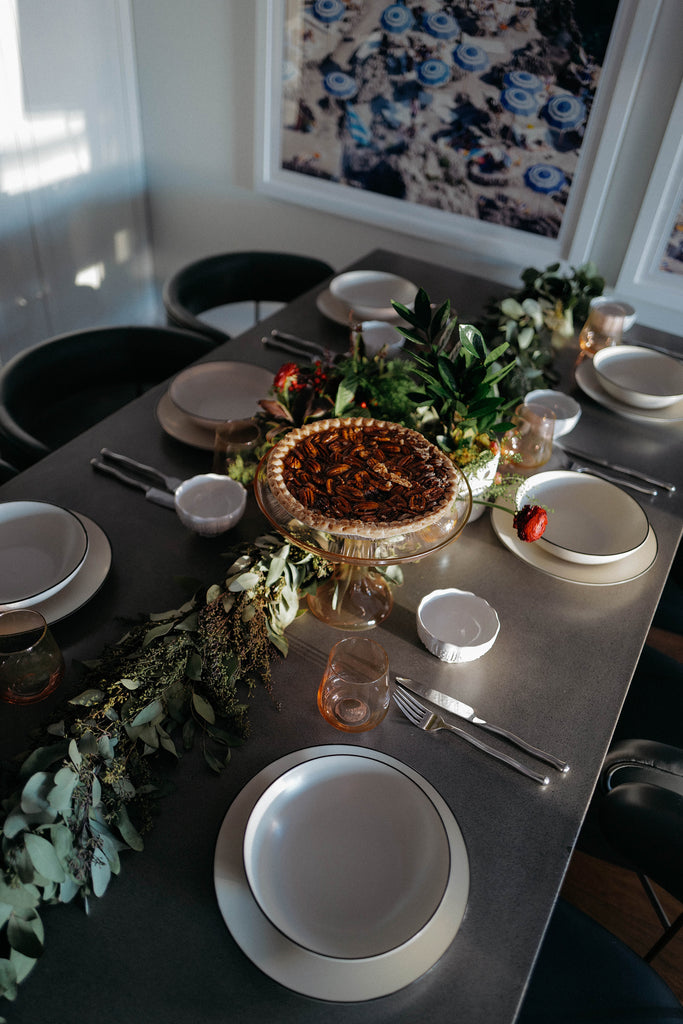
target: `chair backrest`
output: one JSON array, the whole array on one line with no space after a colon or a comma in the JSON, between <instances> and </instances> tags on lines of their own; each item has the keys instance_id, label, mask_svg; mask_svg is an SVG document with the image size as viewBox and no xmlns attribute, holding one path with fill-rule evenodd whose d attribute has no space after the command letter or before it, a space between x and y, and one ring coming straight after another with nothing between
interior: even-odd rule
<instances>
[{"instance_id":1,"label":"chair backrest","mask_svg":"<svg viewBox=\"0 0 683 1024\"><path fill-rule=\"evenodd\" d=\"M279 252L247 251L213 255L191 263L182 268L166 281L163 288L163 300L169 324L196 331L218 344L226 341L231 335L199 319L198 314L233 303L248 301L258 302L267 301L286 303L321 283L334 273L333 268L323 261L310 257Z\"/></svg>"},{"instance_id":2,"label":"chair backrest","mask_svg":"<svg viewBox=\"0 0 683 1024\"><path fill-rule=\"evenodd\" d=\"M651 1024L671 1024L683 1021L683 1009L678 999L661 977L627 945L581 911L560 899L551 918L516 1024L589 1024L632 1024L637 1021L647 1021Z\"/></svg>"},{"instance_id":3,"label":"chair backrest","mask_svg":"<svg viewBox=\"0 0 683 1024\"><path fill-rule=\"evenodd\" d=\"M611 748L604 762L597 799L600 826L610 846L638 872L656 882L679 901L683 902L683 758L683 749L651 740L622 740Z\"/></svg>"},{"instance_id":4,"label":"chair backrest","mask_svg":"<svg viewBox=\"0 0 683 1024\"><path fill-rule=\"evenodd\" d=\"M29 466L156 384L160 383L213 349L212 343L200 335L167 327L121 326L80 331L55 337L17 354L0 371L0 453L20 470Z\"/></svg>"}]
</instances>

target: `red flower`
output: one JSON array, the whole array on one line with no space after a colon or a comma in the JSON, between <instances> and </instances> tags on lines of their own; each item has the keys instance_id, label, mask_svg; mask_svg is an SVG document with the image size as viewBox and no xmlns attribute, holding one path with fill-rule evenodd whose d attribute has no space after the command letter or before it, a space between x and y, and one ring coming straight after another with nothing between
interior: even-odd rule
<instances>
[{"instance_id":1,"label":"red flower","mask_svg":"<svg viewBox=\"0 0 683 1024\"><path fill-rule=\"evenodd\" d=\"M282 365L274 378L273 387L276 392L281 392L296 386L299 375L299 368L295 362L290 362Z\"/></svg>"},{"instance_id":2,"label":"red flower","mask_svg":"<svg viewBox=\"0 0 683 1024\"><path fill-rule=\"evenodd\" d=\"M539 539L543 534L547 526L548 518L546 510L539 506L525 505L513 515L513 525L517 532L518 537L523 541L528 542L532 542Z\"/></svg>"}]
</instances>

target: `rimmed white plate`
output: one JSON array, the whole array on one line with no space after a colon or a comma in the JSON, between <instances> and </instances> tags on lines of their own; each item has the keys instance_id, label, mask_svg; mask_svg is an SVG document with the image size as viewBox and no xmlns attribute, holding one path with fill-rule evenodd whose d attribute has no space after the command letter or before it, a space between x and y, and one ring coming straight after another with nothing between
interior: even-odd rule
<instances>
[{"instance_id":1,"label":"rimmed white plate","mask_svg":"<svg viewBox=\"0 0 683 1024\"><path fill-rule=\"evenodd\" d=\"M452 813L443 799L427 781L405 764L379 751L348 745L331 745L313 747L291 753L263 769L245 786L232 803L219 832L214 861L214 881L218 905L225 922L241 949L264 973L294 991L316 998L342 1002L353 1002L380 997L405 987L434 965L454 939L464 916L469 890L469 864L462 834ZM356 775L353 759L372 760L389 769L386 779L392 779L402 794L410 781L421 791L414 799L429 801L440 819L447 838L450 868L442 898L427 922L405 942L380 955L351 958L330 957L303 947L286 936L261 910L249 886L244 867L243 842L251 815L259 800L271 785L292 769L301 766L305 790L329 757L334 758L333 777L342 757L351 772ZM381 808L384 815L403 817L401 803ZM310 858L311 854L300 847L301 855ZM358 854L351 845L349 855Z\"/></svg>"},{"instance_id":2,"label":"rimmed white plate","mask_svg":"<svg viewBox=\"0 0 683 1024\"><path fill-rule=\"evenodd\" d=\"M88 537L81 521L69 510L46 502L25 500L0 503L0 607L17 609L30 606L39 598L46 599L60 590L77 574L83 563L88 549Z\"/></svg>"},{"instance_id":3,"label":"rimmed white plate","mask_svg":"<svg viewBox=\"0 0 683 1024\"><path fill-rule=\"evenodd\" d=\"M593 361L594 370L603 389L619 401L640 409L662 409L683 401L683 363L667 355L633 345L619 345L596 352Z\"/></svg>"},{"instance_id":4,"label":"rimmed white plate","mask_svg":"<svg viewBox=\"0 0 683 1024\"><path fill-rule=\"evenodd\" d=\"M491 512L491 521L494 531L504 546L523 561L544 573L557 579L582 585L597 586L617 585L635 580L651 567L657 557L657 541L654 530L650 527L646 543L635 552L618 561L597 565L587 565L570 562L556 557L544 548L538 546L538 542L526 542L519 539L513 526L513 518L508 512L493 508Z\"/></svg>"},{"instance_id":5,"label":"rimmed white plate","mask_svg":"<svg viewBox=\"0 0 683 1024\"><path fill-rule=\"evenodd\" d=\"M211 429L220 423L228 420L249 418L259 410L258 401L266 397L273 382L273 373L265 368L244 362L217 361L190 365L171 381L168 392L170 398L180 411L201 427Z\"/></svg>"},{"instance_id":6,"label":"rimmed white plate","mask_svg":"<svg viewBox=\"0 0 683 1024\"><path fill-rule=\"evenodd\" d=\"M600 404L626 418L638 422L656 425L664 425L683 421L683 400L662 409L639 409L622 402L610 395L601 385L591 359L586 358L581 361L576 368L575 375L576 382L584 392Z\"/></svg>"},{"instance_id":7,"label":"rimmed white plate","mask_svg":"<svg viewBox=\"0 0 683 1024\"><path fill-rule=\"evenodd\" d=\"M247 823L243 845L245 870L253 896L270 921L294 943L326 957L353 959L379 956L407 942L430 921L443 898L450 871L450 850L443 822L425 792L403 772L376 759L343 754L307 761L282 774L257 801Z\"/></svg>"},{"instance_id":8,"label":"rimmed white plate","mask_svg":"<svg viewBox=\"0 0 683 1024\"><path fill-rule=\"evenodd\" d=\"M594 565L617 561L634 552L646 542L649 530L648 518L638 502L618 486L593 475L560 470L539 473L528 479L520 489L517 500L519 505L526 503L542 505L548 512L548 523L542 538L535 542L555 556L573 562Z\"/></svg>"},{"instance_id":9,"label":"rimmed white plate","mask_svg":"<svg viewBox=\"0 0 683 1024\"><path fill-rule=\"evenodd\" d=\"M111 568L112 554L110 542L101 527L85 515L78 513L74 513L82 524L88 536L88 550L78 573L60 590L46 599L39 598L29 606L40 612L50 625L62 620L78 610L94 597L105 581Z\"/></svg>"},{"instance_id":10,"label":"rimmed white plate","mask_svg":"<svg viewBox=\"0 0 683 1024\"><path fill-rule=\"evenodd\" d=\"M393 300L407 306L414 302L418 287L409 280L387 272L367 270L346 272L333 278L328 287L332 296L343 303L359 320L392 320L397 317L392 305Z\"/></svg>"},{"instance_id":11,"label":"rimmed white plate","mask_svg":"<svg viewBox=\"0 0 683 1024\"><path fill-rule=\"evenodd\" d=\"M156 407L156 417L159 424L166 433L175 439L192 447L207 451L213 451L215 434L215 430L200 426L188 416L175 406L167 391L161 398Z\"/></svg>"}]
</instances>

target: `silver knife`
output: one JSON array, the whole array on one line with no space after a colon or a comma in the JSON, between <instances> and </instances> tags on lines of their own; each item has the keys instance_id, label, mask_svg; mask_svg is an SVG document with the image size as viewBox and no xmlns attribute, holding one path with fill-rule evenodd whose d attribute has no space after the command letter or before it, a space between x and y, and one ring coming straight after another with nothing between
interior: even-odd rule
<instances>
[{"instance_id":1,"label":"silver knife","mask_svg":"<svg viewBox=\"0 0 683 1024\"><path fill-rule=\"evenodd\" d=\"M432 703L492 733L503 737L521 749L564 773L569 771L569 764L558 758L528 743L505 728L488 723L484 719L477 717L473 708L451 696L408 678L397 676L396 679L398 683L428 700Z\"/></svg>"},{"instance_id":2,"label":"silver knife","mask_svg":"<svg viewBox=\"0 0 683 1024\"><path fill-rule=\"evenodd\" d=\"M96 470L113 477L129 485L144 491L146 499L167 508L175 509L175 498L174 493L150 485L108 464L97 458L93 458L90 463Z\"/></svg>"},{"instance_id":3,"label":"silver knife","mask_svg":"<svg viewBox=\"0 0 683 1024\"><path fill-rule=\"evenodd\" d=\"M598 456L581 451L558 440L557 446L569 454L580 459L594 464L644 481L671 492L676 491L676 485L653 477L639 471L634 470L609 461Z\"/></svg>"},{"instance_id":4,"label":"silver knife","mask_svg":"<svg viewBox=\"0 0 683 1024\"><path fill-rule=\"evenodd\" d=\"M327 355L327 349L319 343L275 329L271 330L271 337L300 347L306 350L311 351L323 356Z\"/></svg>"}]
</instances>

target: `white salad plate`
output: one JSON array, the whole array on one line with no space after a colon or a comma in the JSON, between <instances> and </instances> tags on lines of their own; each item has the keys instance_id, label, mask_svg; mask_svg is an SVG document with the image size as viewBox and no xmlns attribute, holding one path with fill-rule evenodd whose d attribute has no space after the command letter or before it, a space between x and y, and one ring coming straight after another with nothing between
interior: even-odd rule
<instances>
[{"instance_id":1,"label":"white salad plate","mask_svg":"<svg viewBox=\"0 0 683 1024\"><path fill-rule=\"evenodd\" d=\"M647 424L659 424L663 425L683 421L683 400L679 400L673 404L661 409L641 409L621 401L608 393L603 387L593 364L593 359L586 358L580 361L576 368L575 375L576 382L583 391L601 405L630 420Z\"/></svg>"},{"instance_id":2,"label":"white salad plate","mask_svg":"<svg viewBox=\"0 0 683 1024\"><path fill-rule=\"evenodd\" d=\"M92 520L80 513L75 513L87 534L88 542L87 552L79 571L60 590L45 598L39 597L29 606L42 614L49 626L62 620L82 607L95 596L105 581L111 568L112 554L110 543L104 531ZM0 611L5 609L0 605Z\"/></svg>"},{"instance_id":3,"label":"white salad plate","mask_svg":"<svg viewBox=\"0 0 683 1024\"><path fill-rule=\"evenodd\" d=\"M600 478L589 474L559 470L540 473L529 478L520 488L517 498L518 507L526 503L544 506L548 514L548 524L542 537L534 542L555 556L576 563L594 565L617 561L636 551L645 544L649 531L649 523L645 512L636 500L619 487Z\"/></svg>"},{"instance_id":4,"label":"white salad plate","mask_svg":"<svg viewBox=\"0 0 683 1024\"><path fill-rule=\"evenodd\" d=\"M332 279L329 286L329 291L334 298L340 301L352 312L356 319L391 321L398 318L391 302L395 301L407 306L414 302L418 287L409 280L387 272L361 270L344 273Z\"/></svg>"},{"instance_id":5,"label":"white salad plate","mask_svg":"<svg viewBox=\"0 0 683 1024\"><path fill-rule=\"evenodd\" d=\"M639 409L662 409L683 401L683 362L661 353L630 345L619 345L598 351L593 358L593 365L600 384L610 395L621 402Z\"/></svg>"},{"instance_id":6,"label":"white salad plate","mask_svg":"<svg viewBox=\"0 0 683 1024\"><path fill-rule=\"evenodd\" d=\"M580 564L558 558L546 549L538 546L538 541L528 542L520 540L513 526L513 517L505 510L493 508L491 512L491 521L494 531L503 545L524 562L549 576L568 582L591 586L605 586L627 583L643 575L653 564L657 555L657 541L654 530L650 527L646 543L633 553L617 561L594 565Z\"/></svg>"},{"instance_id":7,"label":"white salad plate","mask_svg":"<svg viewBox=\"0 0 683 1024\"><path fill-rule=\"evenodd\" d=\"M179 373L171 382L167 393L174 405L192 421L201 427L212 430L220 423L229 420L250 418L259 410L258 401L267 396L273 382L273 372L249 363L217 361L192 365Z\"/></svg>"},{"instance_id":8,"label":"white salad plate","mask_svg":"<svg viewBox=\"0 0 683 1024\"><path fill-rule=\"evenodd\" d=\"M235 798L219 830L214 861L214 884L220 912L239 947L264 973L294 991L315 998L341 1002L354 1002L381 997L405 987L432 967L451 944L463 920L469 891L469 863L462 834L446 802L422 776L401 762L378 751L349 745L325 745L292 752L259 772ZM405 906L396 906L400 884L405 886ZM341 935L334 934L333 923L340 925Z\"/></svg>"},{"instance_id":9,"label":"white salad plate","mask_svg":"<svg viewBox=\"0 0 683 1024\"><path fill-rule=\"evenodd\" d=\"M3 609L29 607L39 598L46 599L60 590L78 573L86 556L88 545L87 533L78 517L67 509L43 501L26 501L0 502L0 605Z\"/></svg>"}]
</instances>

